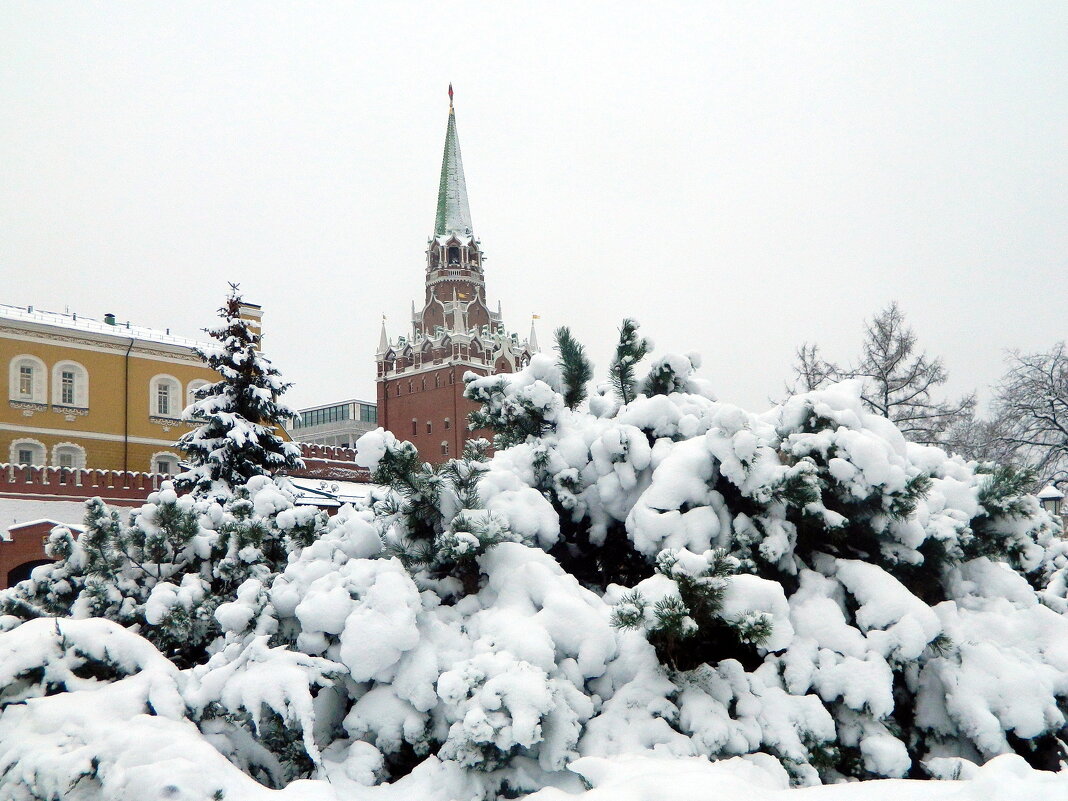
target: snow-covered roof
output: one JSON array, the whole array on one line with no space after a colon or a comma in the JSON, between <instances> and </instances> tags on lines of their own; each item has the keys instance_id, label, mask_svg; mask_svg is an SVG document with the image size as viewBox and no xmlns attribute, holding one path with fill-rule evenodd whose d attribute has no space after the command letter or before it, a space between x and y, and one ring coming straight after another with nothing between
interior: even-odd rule
<instances>
[{"instance_id":1,"label":"snow-covered roof","mask_svg":"<svg viewBox=\"0 0 1068 801\"><path fill-rule=\"evenodd\" d=\"M23 522L15 523L7 527L7 531L11 532L17 529L30 527L41 524L50 524L53 526L65 526L73 531L80 532L84 532L84 526L76 524L67 523L50 518L40 518Z\"/></svg>"},{"instance_id":2,"label":"snow-covered roof","mask_svg":"<svg viewBox=\"0 0 1068 801\"><path fill-rule=\"evenodd\" d=\"M376 485L367 483L290 477L290 482L296 503L300 505L312 504L322 506L339 506L346 503L353 503L368 499Z\"/></svg>"},{"instance_id":3,"label":"snow-covered roof","mask_svg":"<svg viewBox=\"0 0 1068 801\"><path fill-rule=\"evenodd\" d=\"M1065 497L1063 493L1051 484L1041 490L1036 496L1041 500L1053 500L1062 499Z\"/></svg>"},{"instance_id":4,"label":"snow-covered roof","mask_svg":"<svg viewBox=\"0 0 1068 801\"><path fill-rule=\"evenodd\" d=\"M434 232L435 236L439 238L454 235L468 237L472 236L472 225L466 185L456 127L454 109L450 107L440 180Z\"/></svg>"},{"instance_id":5,"label":"snow-covered roof","mask_svg":"<svg viewBox=\"0 0 1068 801\"><path fill-rule=\"evenodd\" d=\"M132 325L127 322L111 324L75 313L63 313L40 310L34 308L0 304L0 319L5 319L39 324L139 340L189 347L209 348L210 344L145 327Z\"/></svg>"},{"instance_id":6,"label":"snow-covered roof","mask_svg":"<svg viewBox=\"0 0 1068 801\"><path fill-rule=\"evenodd\" d=\"M11 541L10 529L22 527L30 523L48 521L70 526L85 517L85 502L77 501L32 500L4 497L0 497L0 541Z\"/></svg>"}]
</instances>

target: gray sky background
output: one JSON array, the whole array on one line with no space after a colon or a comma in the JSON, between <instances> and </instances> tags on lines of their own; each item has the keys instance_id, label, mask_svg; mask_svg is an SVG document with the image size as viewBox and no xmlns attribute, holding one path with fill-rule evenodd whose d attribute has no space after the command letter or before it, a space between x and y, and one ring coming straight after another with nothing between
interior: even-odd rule
<instances>
[{"instance_id":1,"label":"gray sky background","mask_svg":"<svg viewBox=\"0 0 1068 801\"><path fill-rule=\"evenodd\" d=\"M475 230L484 244L490 300L501 299L507 325L525 335L534 312L543 348L557 325L572 325L603 377L620 317L635 316L660 350L699 351L720 398L758 410L781 391L797 344L814 339L834 358L847 359L859 350L863 319L896 298L929 352L945 358L954 394L988 386L1002 374L1005 348L1046 349L1068 332L1068 3L537 3L4 3L0 10L0 302L126 319L188 335L211 323L231 280L265 308L266 350L295 386L287 400L296 406L374 395L374 353L383 312L392 336L404 332L411 298L422 298L423 253L432 225L451 80Z\"/></svg>"}]
</instances>

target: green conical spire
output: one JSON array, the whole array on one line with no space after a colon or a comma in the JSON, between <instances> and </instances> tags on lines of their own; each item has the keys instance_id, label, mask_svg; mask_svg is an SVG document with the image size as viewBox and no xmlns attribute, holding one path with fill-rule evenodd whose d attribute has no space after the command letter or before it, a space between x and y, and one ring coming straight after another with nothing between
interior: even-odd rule
<instances>
[{"instance_id":1,"label":"green conical spire","mask_svg":"<svg viewBox=\"0 0 1068 801\"><path fill-rule=\"evenodd\" d=\"M452 101L452 88L450 84L450 106L436 212L434 235L438 237L456 234L463 236L472 236L471 218Z\"/></svg>"}]
</instances>

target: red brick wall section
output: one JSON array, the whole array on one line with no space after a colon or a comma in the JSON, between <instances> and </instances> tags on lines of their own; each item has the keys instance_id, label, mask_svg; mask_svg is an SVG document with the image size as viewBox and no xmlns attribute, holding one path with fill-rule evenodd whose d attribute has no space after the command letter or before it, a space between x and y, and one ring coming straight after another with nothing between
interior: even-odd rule
<instances>
[{"instance_id":1,"label":"red brick wall section","mask_svg":"<svg viewBox=\"0 0 1068 801\"><path fill-rule=\"evenodd\" d=\"M8 536L12 538L7 541L0 540L0 589L6 589L9 585L8 579L9 573L19 567L28 563L43 561L51 561L44 551L44 544L53 528L62 524L57 521L49 520L16 526L8 528Z\"/></svg>"},{"instance_id":2,"label":"red brick wall section","mask_svg":"<svg viewBox=\"0 0 1068 801\"><path fill-rule=\"evenodd\" d=\"M297 477L363 483L370 483L370 474L366 469L359 467L355 464L356 449L305 443L300 443L305 466L303 470L291 471L290 475Z\"/></svg>"},{"instance_id":3,"label":"red brick wall section","mask_svg":"<svg viewBox=\"0 0 1068 801\"><path fill-rule=\"evenodd\" d=\"M459 456L462 452L465 440L481 437L491 438L491 433L483 430L472 432L467 430L469 414L478 409L478 404L463 398L464 386L462 377L468 370L480 372L471 367L458 365L446 365L438 369L415 374L392 377L378 383L379 424L394 434L398 439L412 442L418 449L422 460L437 464ZM443 453L442 442L448 443L448 453Z\"/></svg>"}]
</instances>

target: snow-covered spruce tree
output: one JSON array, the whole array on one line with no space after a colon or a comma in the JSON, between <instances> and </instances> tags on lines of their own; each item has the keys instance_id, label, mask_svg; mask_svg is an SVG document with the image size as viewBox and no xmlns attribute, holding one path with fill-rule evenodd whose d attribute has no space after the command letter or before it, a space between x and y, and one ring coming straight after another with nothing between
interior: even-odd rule
<instances>
[{"instance_id":1,"label":"snow-covered spruce tree","mask_svg":"<svg viewBox=\"0 0 1068 801\"><path fill-rule=\"evenodd\" d=\"M562 412L540 438L531 437L490 460L487 480L498 470L517 475L541 489L561 516L561 538L551 551L563 566L617 607L617 624L639 625L679 681L682 720L693 720L690 737L714 730L689 715L699 707L730 728L730 712L708 712L719 681L766 696L774 685L787 694L797 743L786 750L765 743L802 782L821 777L919 774L926 755L956 753L978 761L1011 748L1038 764L1054 755L1064 716L1052 715L1041 725L1014 729L1011 716L996 712L983 724L954 704L934 703L940 714L926 717L919 701L964 676L953 665L969 661L969 638L982 637L978 617L949 615L949 609L985 609L972 581L993 581L992 565L1002 565L1024 585L1013 585L1040 618L1042 604L1064 614L1066 550L1055 525L1018 481L998 470L991 474L933 448L909 444L891 422L866 410L858 382L848 383L795 397L759 418L690 391L638 396L606 417ZM681 591L657 592L657 561L680 552L699 554L724 547L747 573L725 580L740 595L704 620L719 625L745 611L771 616L756 618L750 656L728 637L707 637L716 645L685 654L705 661L697 667L669 655L686 634L700 642L698 623ZM620 546L610 536L621 534L632 561L629 581L582 569ZM992 660L1013 676L1040 669L1040 650L998 646ZM541 367L534 364L528 373L508 378L494 404L507 409L512 386L521 391ZM849 647L820 633L832 619L858 636ZM1025 703L1063 705L1068 687L1056 693L1032 692ZM781 730L765 730L775 743L783 743ZM990 709L986 700L973 698L976 708Z\"/></svg>"},{"instance_id":2,"label":"snow-covered spruce tree","mask_svg":"<svg viewBox=\"0 0 1068 801\"><path fill-rule=\"evenodd\" d=\"M313 507L293 507L292 499L264 476L238 487L224 503L191 495L179 496L168 481L122 524L117 513L95 498L86 503L85 532L75 540L68 529L59 526L50 537L48 552L59 561L35 570L31 577L0 597L0 611L24 620L39 617L102 617L136 629L181 668L203 663L222 630L214 615L218 606L231 600L246 581L253 579L265 584L286 565L289 554L312 541L325 526L325 516Z\"/></svg>"},{"instance_id":3,"label":"snow-covered spruce tree","mask_svg":"<svg viewBox=\"0 0 1068 801\"><path fill-rule=\"evenodd\" d=\"M720 548L698 555L685 550L666 550L658 553L655 576L641 582L631 591L622 596L613 614L613 624L621 628L644 629L661 662L676 670L690 670L703 664L734 658L751 667L759 666L760 658L755 647L763 644L771 633L772 623L768 613L748 611L734 618L723 616L723 605L730 576L737 573L740 562Z\"/></svg>"},{"instance_id":4,"label":"snow-covered spruce tree","mask_svg":"<svg viewBox=\"0 0 1068 801\"><path fill-rule=\"evenodd\" d=\"M437 466L422 462L415 446L384 432L379 445L381 451L371 480L389 487L390 491L375 500L373 507L387 552L397 557L420 585L432 586L444 597L475 592L479 584L478 557L497 543L524 539L511 531L504 517L485 508L479 496L478 485L485 472L485 449L473 440L462 459L454 459Z\"/></svg>"},{"instance_id":5,"label":"snow-covered spruce tree","mask_svg":"<svg viewBox=\"0 0 1068 801\"><path fill-rule=\"evenodd\" d=\"M465 387L464 397L482 405L470 417L470 428L474 430L485 428L494 432L494 448L504 449L531 439L537 439L553 429L555 421L566 403L560 393L563 388L563 378L560 367L546 358L532 360L530 368L522 373L528 380L520 387L515 385L515 374L480 376L473 373L464 374Z\"/></svg>"},{"instance_id":6,"label":"snow-covered spruce tree","mask_svg":"<svg viewBox=\"0 0 1068 801\"><path fill-rule=\"evenodd\" d=\"M282 439L274 430L294 413L277 400L291 385L280 380L280 373L259 350L260 337L241 316L242 299L237 284L231 284L231 291L219 313L225 324L206 332L219 343L216 347L198 352L208 365L222 376L220 381L197 389L194 402L183 412L183 421L199 423L199 427L184 435L178 443L192 467L175 479L179 490L195 488L202 492L226 493L226 488L236 486L257 475L270 475L278 471L302 467L299 446Z\"/></svg>"}]
</instances>

